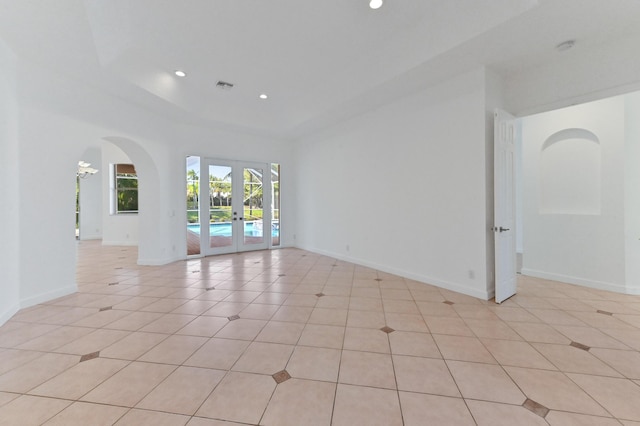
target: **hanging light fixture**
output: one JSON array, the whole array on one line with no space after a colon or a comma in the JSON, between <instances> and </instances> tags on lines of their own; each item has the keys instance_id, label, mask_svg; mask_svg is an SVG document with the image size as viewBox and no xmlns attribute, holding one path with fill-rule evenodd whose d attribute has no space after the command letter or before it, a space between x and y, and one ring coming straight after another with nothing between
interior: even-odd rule
<instances>
[{"instance_id":1,"label":"hanging light fixture","mask_svg":"<svg viewBox=\"0 0 640 426\"><path fill-rule=\"evenodd\" d=\"M383 0L370 0L369 5L371 9L379 9L383 4Z\"/></svg>"},{"instance_id":2,"label":"hanging light fixture","mask_svg":"<svg viewBox=\"0 0 640 426\"><path fill-rule=\"evenodd\" d=\"M91 175L97 174L96 173L100 170L92 168L91 169L91 164L83 161L79 161L78 163L77 176L80 178L85 178Z\"/></svg>"}]
</instances>

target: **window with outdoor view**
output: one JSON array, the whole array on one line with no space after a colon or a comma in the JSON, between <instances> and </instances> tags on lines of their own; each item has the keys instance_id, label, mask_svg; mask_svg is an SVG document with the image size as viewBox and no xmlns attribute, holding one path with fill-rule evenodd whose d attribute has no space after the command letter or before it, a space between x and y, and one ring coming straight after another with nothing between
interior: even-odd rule
<instances>
[{"instance_id":1,"label":"window with outdoor view","mask_svg":"<svg viewBox=\"0 0 640 426\"><path fill-rule=\"evenodd\" d=\"M114 164L113 174L114 178L113 185L115 214L128 213L138 213L138 179L134 165L130 164Z\"/></svg>"}]
</instances>

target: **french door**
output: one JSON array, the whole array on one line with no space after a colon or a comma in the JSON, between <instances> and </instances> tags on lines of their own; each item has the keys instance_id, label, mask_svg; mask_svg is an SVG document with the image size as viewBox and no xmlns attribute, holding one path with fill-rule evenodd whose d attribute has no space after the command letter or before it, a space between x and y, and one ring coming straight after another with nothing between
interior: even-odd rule
<instances>
[{"instance_id":1,"label":"french door","mask_svg":"<svg viewBox=\"0 0 640 426\"><path fill-rule=\"evenodd\" d=\"M203 158L201 162L200 211L200 221L201 252L204 256L244 251L268 249L271 239L271 168L270 164L208 159Z\"/></svg>"}]
</instances>

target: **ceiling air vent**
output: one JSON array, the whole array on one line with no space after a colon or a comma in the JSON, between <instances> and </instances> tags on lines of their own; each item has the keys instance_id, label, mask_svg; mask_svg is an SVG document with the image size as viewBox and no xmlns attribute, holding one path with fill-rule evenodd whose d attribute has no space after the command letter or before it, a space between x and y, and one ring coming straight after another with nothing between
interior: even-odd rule
<instances>
[{"instance_id":1,"label":"ceiling air vent","mask_svg":"<svg viewBox=\"0 0 640 426\"><path fill-rule=\"evenodd\" d=\"M231 83L226 82L222 81L218 81L216 84L216 87L223 90L230 90L232 89L234 85Z\"/></svg>"}]
</instances>

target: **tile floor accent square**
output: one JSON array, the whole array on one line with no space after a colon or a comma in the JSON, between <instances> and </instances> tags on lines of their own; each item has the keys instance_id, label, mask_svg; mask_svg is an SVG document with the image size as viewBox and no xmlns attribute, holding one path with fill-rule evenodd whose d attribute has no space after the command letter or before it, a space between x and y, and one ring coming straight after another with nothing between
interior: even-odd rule
<instances>
[{"instance_id":1,"label":"tile floor accent square","mask_svg":"<svg viewBox=\"0 0 640 426\"><path fill-rule=\"evenodd\" d=\"M570 346L586 351L590 351L590 347L586 345L573 341L570 344Z\"/></svg>"},{"instance_id":2,"label":"tile floor accent square","mask_svg":"<svg viewBox=\"0 0 640 426\"><path fill-rule=\"evenodd\" d=\"M232 321L240 319L240 316L238 315L234 315L227 318L230 321Z\"/></svg>"},{"instance_id":3,"label":"tile floor accent square","mask_svg":"<svg viewBox=\"0 0 640 426\"><path fill-rule=\"evenodd\" d=\"M91 360L99 357L100 353L100 351L96 351L88 354L82 355L79 361L79 362L83 362Z\"/></svg>"},{"instance_id":4,"label":"tile floor accent square","mask_svg":"<svg viewBox=\"0 0 640 426\"><path fill-rule=\"evenodd\" d=\"M282 370L282 371L277 372L272 375L273 378L277 384L280 384L292 378L291 377L290 375L286 370Z\"/></svg>"},{"instance_id":5,"label":"tile floor accent square","mask_svg":"<svg viewBox=\"0 0 640 426\"><path fill-rule=\"evenodd\" d=\"M393 328L386 326L385 326L380 329L380 330L387 334L391 333L395 331Z\"/></svg>"},{"instance_id":6,"label":"tile floor accent square","mask_svg":"<svg viewBox=\"0 0 640 426\"><path fill-rule=\"evenodd\" d=\"M548 414L550 410L542 405L530 399L526 399L526 401L522 404L524 408L525 408L537 415L543 418L545 418L547 414Z\"/></svg>"}]
</instances>

